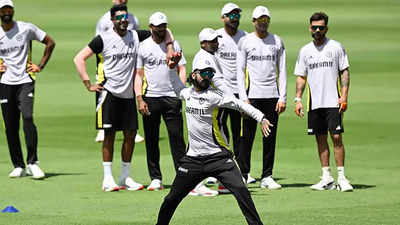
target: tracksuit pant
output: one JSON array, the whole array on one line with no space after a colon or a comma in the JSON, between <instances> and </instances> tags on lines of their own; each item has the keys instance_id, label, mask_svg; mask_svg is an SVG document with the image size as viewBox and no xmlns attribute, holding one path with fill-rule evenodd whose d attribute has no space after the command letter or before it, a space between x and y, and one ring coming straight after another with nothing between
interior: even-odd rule
<instances>
[{"instance_id":1,"label":"tracksuit pant","mask_svg":"<svg viewBox=\"0 0 400 225\"><path fill-rule=\"evenodd\" d=\"M157 225L168 225L178 205L198 183L208 177L215 177L228 189L233 193L246 220L249 225L262 225L262 223L253 201L247 187L244 183L241 174L232 157L232 153L227 150L223 150L221 152L206 156L197 157L185 156L180 160L180 165L176 176L174 180L169 194L165 197L160 209L158 216ZM189 222L185 224L190 224Z\"/></svg>"},{"instance_id":2,"label":"tracksuit pant","mask_svg":"<svg viewBox=\"0 0 400 225\"><path fill-rule=\"evenodd\" d=\"M4 121L7 140L10 154L12 162L15 168L18 167L25 168L19 135L20 119L22 113L23 127L27 151L27 164L33 164L38 161L37 152L37 144L38 140L36 127L33 121L34 84L34 82L17 85L12 85L0 84L0 98L2 113Z\"/></svg>"},{"instance_id":3,"label":"tracksuit pant","mask_svg":"<svg viewBox=\"0 0 400 225\"><path fill-rule=\"evenodd\" d=\"M178 98L172 97L144 97L144 101L148 104L150 115L146 116L143 116L143 121L147 158L147 162L149 174L151 179L158 179L162 180L162 176L160 168L160 158L159 135L160 125L162 116L166 125L168 133L170 147L175 169L178 169L178 162L186 153L186 148L184 140L183 131L182 102Z\"/></svg>"},{"instance_id":4,"label":"tracksuit pant","mask_svg":"<svg viewBox=\"0 0 400 225\"><path fill-rule=\"evenodd\" d=\"M266 117L273 125L271 128L271 134L267 137L263 137L263 163L262 174L261 179L272 175L274 163L275 153L276 137L278 124L278 120L279 114L275 110L276 104L279 98L270 98L268 99L249 99L251 105L263 112ZM241 170L242 175L247 179L247 175L250 171L251 153L256 132L258 124L257 121L249 117L244 117L242 127L242 135L240 139L239 148L239 154L238 163Z\"/></svg>"}]
</instances>

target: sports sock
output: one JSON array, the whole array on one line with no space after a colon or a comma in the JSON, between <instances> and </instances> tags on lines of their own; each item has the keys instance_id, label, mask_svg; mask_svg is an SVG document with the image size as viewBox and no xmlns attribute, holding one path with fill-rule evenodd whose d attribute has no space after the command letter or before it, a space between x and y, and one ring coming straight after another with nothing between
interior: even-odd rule
<instances>
[{"instance_id":1,"label":"sports sock","mask_svg":"<svg viewBox=\"0 0 400 225\"><path fill-rule=\"evenodd\" d=\"M104 176L104 178L112 177L112 162L103 162Z\"/></svg>"},{"instance_id":2,"label":"sports sock","mask_svg":"<svg viewBox=\"0 0 400 225\"><path fill-rule=\"evenodd\" d=\"M121 162L121 169L120 180L123 180L129 176L131 164L130 162Z\"/></svg>"},{"instance_id":3,"label":"sports sock","mask_svg":"<svg viewBox=\"0 0 400 225\"><path fill-rule=\"evenodd\" d=\"M330 167L322 167L322 178L327 178L331 177Z\"/></svg>"},{"instance_id":4,"label":"sports sock","mask_svg":"<svg viewBox=\"0 0 400 225\"><path fill-rule=\"evenodd\" d=\"M344 171L344 167L337 167L338 177L339 178L345 178Z\"/></svg>"}]
</instances>

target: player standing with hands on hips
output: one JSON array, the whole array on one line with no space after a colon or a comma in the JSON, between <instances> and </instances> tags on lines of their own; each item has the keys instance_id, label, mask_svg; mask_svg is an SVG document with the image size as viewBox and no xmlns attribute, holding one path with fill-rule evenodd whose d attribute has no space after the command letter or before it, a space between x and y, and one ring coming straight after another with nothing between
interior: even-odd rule
<instances>
[{"instance_id":1,"label":"player standing with hands on hips","mask_svg":"<svg viewBox=\"0 0 400 225\"><path fill-rule=\"evenodd\" d=\"M318 151L322 169L322 178L320 182L311 186L312 190L330 190L335 188L334 180L330 172L329 161L330 155L327 139L328 130L333 143L335 159L338 172L337 188L341 191L351 191L354 189L346 178L344 172L344 161L345 155L341 132L344 132L342 121L343 114L347 108L347 100L350 81L349 68L349 64L346 52L340 43L325 36L328 30L328 16L322 12L316 12L310 18L310 23L309 30L314 40L303 47L299 53L295 68L296 82L295 112L300 117L304 117L303 106L301 100L306 83L308 83L310 93L309 97L308 114L308 135L315 135L318 147Z\"/></svg>"},{"instance_id":2,"label":"player standing with hands on hips","mask_svg":"<svg viewBox=\"0 0 400 225\"><path fill-rule=\"evenodd\" d=\"M0 0L0 15L1 19L0 40L0 57L2 61L0 65L1 78L0 83L0 100L9 150L14 169L9 175L10 178L20 177L26 174L32 175L34 179L43 179L45 175L38 165L37 146L38 141L37 130L33 120L33 109L35 82L35 74L42 71L50 58L55 45L55 43L51 37L38 27L30 23L13 20L14 12L14 3L10 0ZM32 39L45 44L45 48L43 56L38 65L32 63ZM28 167L25 173L25 168L19 135L20 117L22 113L24 135L27 149L27 161Z\"/></svg>"}]
</instances>

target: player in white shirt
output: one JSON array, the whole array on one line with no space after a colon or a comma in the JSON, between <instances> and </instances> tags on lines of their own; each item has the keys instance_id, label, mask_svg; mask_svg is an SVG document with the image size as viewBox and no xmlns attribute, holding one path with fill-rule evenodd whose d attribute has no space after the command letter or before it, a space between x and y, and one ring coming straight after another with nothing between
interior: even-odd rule
<instances>
[{"instance_id":1,"label":"player in white shirt","mask_svg":"<svg viewBox=\"0 0 400 225\"><path fill-rule=\"evenodd\" d=\"M263 166L261 178L261 188L278 189L282 187L272 179L275 153L276 138L279 114L285 111L286 105L286 56L284 44L279 36L268 32L270 20L270 12L265 6L257 6L253 11L252 15L255 32L249 34L240 40L237 61L237 79L240 99L251 104L262 111L274 126L270 136L263 138ZM246 178L250 170L251 153L257 125L256 121L244 116L243 121L242 136L239 147L239 157L238 161L242 174Z\"/></svg>"},{"instance_id":2,"label":"player in white shirt","mask_svg":"<svg viewBox=\"0 0 400 225\"><path fill-rule=\"evenodd\" d=\"M224 27L217 30L217 33L222 37L218 39L219 45L215 56L221 67L223 75L232 91L237 98L239 97L237 84L236 61L239 41L246 36L247 32L238 29L241 16L241 8L237 5L233 3L226 3L221 10L221 19L224 24ZM239 153L238 148L240 138L241 122L241 113L235 110L226 109L222 119L224 127L224 131L229 142L229 132L227 122L228 117L230 117L230 124L232 136L233 151L236 158L238 158ZM248 177L247 183L254 183L256 180L249 175Z\"/></svg>"},{"instance_id":3,"label":"player in white shirt","mask_svg":"<svg viewBox=\"0 0 400 225\"><path fill-rule=\"evenodd\" d=\"M135 182L129 175L129 173L134 146L134 139L138 126L135 96L133 89L133 80L137 57L139 42L145 40L151 35L150 31L141 31L127 30L128 23L127 9L126 5L114 5L110 11L114 25L113 29L96 36L92 41L75 56L74 61L78 72L87 90L92 92L96 92L96 129L105 129L105 137L102 148L103 156L104 179L102 187L104 191L116 191L120 189L137 190L144 189L143 185ZM124 135L121 156L122 160L121 167L121 173L119 179L119 186L116 184L112 175L112 164L114 149L115 132L122 130ZM101 75L101 82L92 85L88 74L86 70L86 60L92 56L96 54L97 60L101 62L101 72L96 75ZM168 51L168 56L172 50L171 35L167 35Z\"/></svg>"},{"instance_id":4,"label":"player in white shirt","mask_svg":"<svg viewBox=\"0 0 400 225\"><path fill-rule=\"evenodd\" d=\"M193 71L189 78L194 87L186 88L179 79L171 77L171 81L176 92L179 97L186 102L186 113L188 136L188 153L181 159L179 168L169 193L165 198L161 206L158 216L157 225L168 225L172 217L174 212L180 203L196 185L205 178L210 176L215 177L227 187L232 192L238 203L249 225L263 225L257 212L246 185L243 181L239 170L233 159L233 155L229 149L225 138L222 132L222 127L217 118L220 113L220 107L228 107L236 110L240 110L247 114L256 120L261 124L263 135L268 136L271 125L262 112L238 99L233 96L227 95L223 95L218 91L210 87L211 79L214 75L215 71L212 67L208 57L196 60L193 66Z\"/></svg>"},{"instance_id":5,"label":"player in white shirt","mask_svg":"<svg viewBox=\"0 0 400 225\"><path fill-rule=\"evenodd\" d=\"M110 11L107 11L99 20L96 25L96 30L95 34L98 35L107 31L113 28L113 23L111 19ZM139 21L137 17L131 13L128 13L128 30L138 30L139 28ZM99 130L95 139L96 142L102 142L104 139L104 130ZM112 0L113 5L125 4L126 5L128 4L128 0ZM140 135L137 133L135 137L135 141L136 143L143 142L144 138Z\"/></svg>"},{"instance_id":6,"label":"player in white shirt","mask_svg":"<svg viewBox=\"0 0 400 225\"><path fill-rule=\"evenodd\" d=\"M14 3L10 0L0 0L0 16L1 20L0 37L0 100L9 150L14 169L9 175L10 178L20 177L27 174L32 175L34 179L41 179L45 177L44 172L38 167L37 144L38 140L36 127L33 120L33 110L35 83L35 73L41 72L44 68L50 57L56 44L48 34L33 24L25 22L13 20L14 12ZM45 50L38 66L32 62L32 43L33 39L46 45ZM19 136L20 118L22 116L24 133L27 150L27 168L25 173L25 165Z\"/></svg>"},{"instance_id":7,"label":"player in white shirt","mask_svg":"<svg viewBox=\"0 0 400 225\"><path fill-rule=\"evenodd\" d=\"M162 175L160 167L160 158L159 135L160 125L162 117L166 125L168 133L170 148L176 171L178 168L178 162L186 153L183 130L182 104L181 100L176 96L169 78L171 74L174 75L179 74L179 76L173 76L185 83L186 81L186 61L182 54L177 67L173 69L169 69L166 61L166 41L165 37L168 23L166 15L160 12L154 12L149 19L149 26L152 33L152 36L143 41L139 46L135 78L135 90L138 107L139 112L142 114L144 131L146 142L147 164L151 180L151 184L146 188L151 191L163 189L162 182ZM174 42L175 52L182 52L180 45L177 41Z\"/></svg>"},{"instance_id":8,"label":"player in white shirt","mask_svg":"<svg viewBox=\"0 0 400 225\"><path fill-rule=\"evenodd\" d=\"M342 45L338 42L326 37L328 29L328 16L322 12L316 12L310 18L310 23L309 30L314 40L300 49L294 73L297 76L296 81L296 106L295 111L298 116L303 117L304 115L301 99L306 84L307 82L309 88L308 111L308 134L316 136L317 145L322 169L322 176L321 181L310 187L315 190L329 190L335 188L334 180L330 172L329 161L329 146L327 140L327 135L329 131L333 144L336 164L338 172L337 189L341 191L351 191L354 189L344 175L344 161L345 155L341 132L344 132L342 121L343 114L347 108L347 100L350 81L349 68L349 64L346 52Z\"/></svg>"}]
</instances>

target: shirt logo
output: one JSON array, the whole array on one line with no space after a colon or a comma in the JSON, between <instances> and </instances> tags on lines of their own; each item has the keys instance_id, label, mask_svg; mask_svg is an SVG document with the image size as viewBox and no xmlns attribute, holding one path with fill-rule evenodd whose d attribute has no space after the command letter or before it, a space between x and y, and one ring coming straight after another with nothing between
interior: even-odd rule
<instances>
[{"instance_id":1,"label":"shirt logo","mask_svg":"<svg viewBox=\"0 0 400 225\"><path fill-rule=\"evenodd\" d=\"M330 51L329 51L325 53L326 57L331 58L333 57L333 53Z\"/></svg>"},{"instance_id":2,"label":"shirt logo","mask_svg":"<svg viewBox=\"0 0 400 225\"><path fill-rule=\"evenodd\" d=\"M274 52L276 48L274 47L276 46L270 46L270 50L273 52Z\"/></svg>"},{"instance_id":3,"label":"shirt logo","mask_svg":"<svg viewBox=\"0 0 400 225\"><path fill-rule=\"evenodd\" d=\"M207 60L205 60L205 64L207 65L211 65L211 62Z\"/></svg>"},{"instance_id":4,"label":"shirt logo","mask_svg":"<svg viewBox=\"0 0 400 225\"><path fill-rule=\"evenodd\" d=\"M206 99L204 98L199 98L199 104L201 105L205 103Z\"/></svg>"},{"instance_id":5,"label":"shirt logo","mask_svg":"<svg viewBox=\"0 0 400 225\"><path fill-rule=\"evenodd\" d=\"M181 167L180 168L179 166L178 171L180 171L184 173L188 173L188 169Z\"/></svg>"},{"instance_id":6,"label":"shirt logo","mask_svg":"<svg viewBox=\"0 0 400 225\"><path fill-rule=\"evenodd\" d=\"M22 35L17 35L16 38L17 41L22 41L23 37Z\"/></svg>"},{"instance_id":7,"label":"shirt logo","mask_svg":"<svg viewBox=\"0 0 400 225\"><path fill-rule=\"evenodd\" d=\"M112 48L115 49L117 48L116 45L113 45Z\"/></svg>"}]
</instances>

